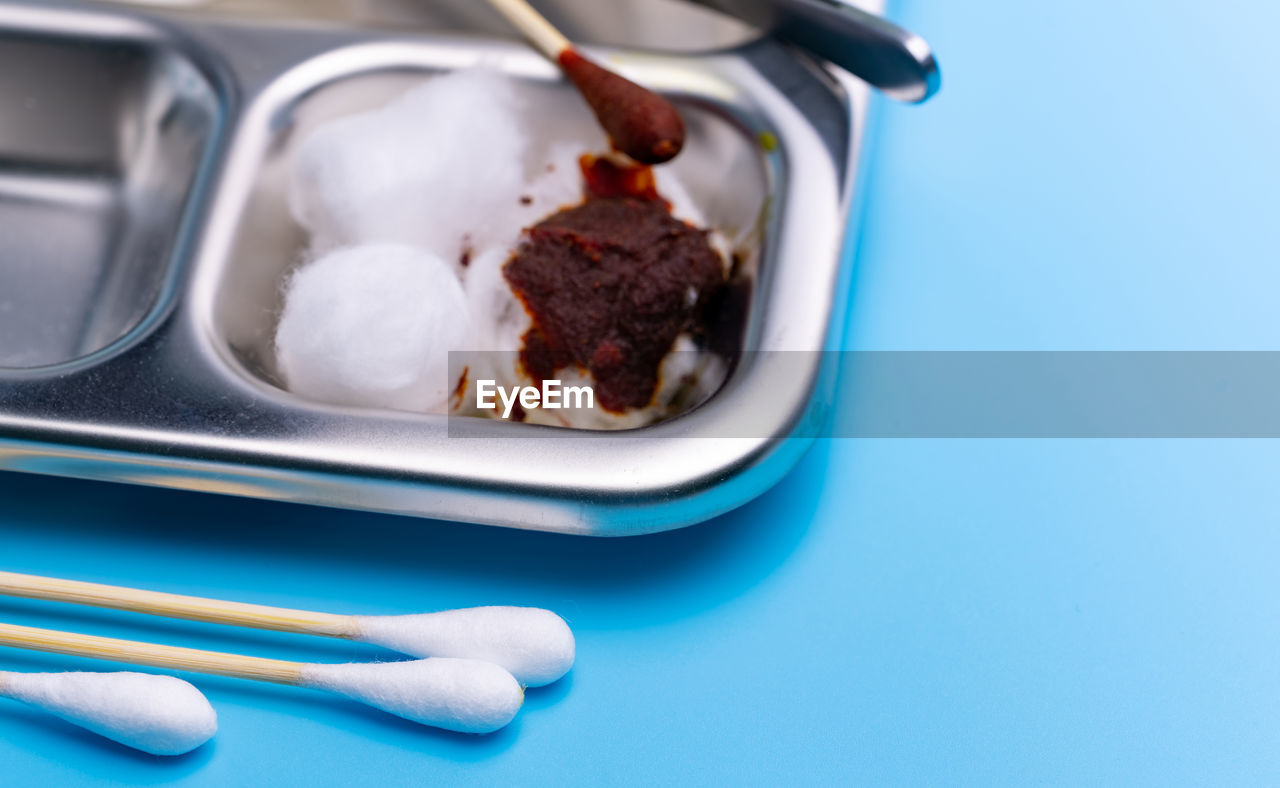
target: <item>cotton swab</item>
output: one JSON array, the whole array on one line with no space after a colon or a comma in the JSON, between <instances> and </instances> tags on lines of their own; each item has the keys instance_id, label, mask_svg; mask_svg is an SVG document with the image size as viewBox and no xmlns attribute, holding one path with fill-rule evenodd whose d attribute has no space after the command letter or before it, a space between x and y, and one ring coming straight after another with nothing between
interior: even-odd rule
<instances>
[{"instance_id":1,"label":"cotton swab","mask_svg":"<svg viewBox=\"0 0 1280 788\"><path fill-rule=\"evenodd\" d=\"M465 733L487 733L500 729L512 720L523 702L523 690L503 667L477 660L442 658L386 663L308 664L55 631L0 623L0 644L19 648L218 675L326 690L419 723Z\"/></svg>"},{"instance_id":2,"label":"cotton swab","mask_svg":"<svg viewBox=\"0 0 1280 788\"><path fill-rule=\"evenodd\" d=\"M150 754L172 756L190 752L210 740L217 731L217 715L204 695L188 682L169 676L124 672L98 673L91 672L23 673L0 671L0 695L38 708L114 741Z\"/></svg>"},{"instance_id":3,"label":"cotton swab","mask_svg":"<svg viewBox=\"0 0 1280 788\"><path fill-rule=\"evenodd\" d=\"M519 30L540 53L559 66L578 89L617 148L639 162L646 164L658 164L674 158L684 146L685 130L683 121L674 106L661 96L626 79L583 56L568 39L525 0L489 0L490 5Z\"/></svg>"},{"instance_id":4,"label":"cotton swab","mask_svg":"<svg viewBox=\"0 0 1280 788\"><path fill-rule=\"evenodd\" d=\"M492 606L459 609L429 613L388 616L351 616L358 633L353 639L387 648L413 656L445 656L485 660L503 666L525 686L537 687L552 683L565 675L574 663L576 646L573 634L562 618L550 611L537 608Z\"/></svg>"},{"instance_id":5,"label":"cotton swab","mask_svg":"<svg viewBox=\"0 0 1280 788\"><path fill-rule=\"evenodd\" d=\"M542 686L561 678L573 665L576 648L573 634L562 618L545 609L502 606L469 608L431 613L388 616L337 615L202 598L0 571L0 595L75 603L198 621L347 639L373 644L418 657L447 657L484 660L504 667L524 686Z\"/></svg>"}]
</instances>

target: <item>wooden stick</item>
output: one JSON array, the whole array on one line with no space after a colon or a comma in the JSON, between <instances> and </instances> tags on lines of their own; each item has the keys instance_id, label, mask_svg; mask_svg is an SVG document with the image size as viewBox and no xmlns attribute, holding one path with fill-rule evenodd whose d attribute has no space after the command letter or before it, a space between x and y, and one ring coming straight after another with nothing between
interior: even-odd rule
<instances>
[{"instance_id":1,"label":"wooden stick","mask_svg":"<svg viewBox=\"0 0 1280 788\"><path fill-rule=\"evenodd\" d=\"M189 620L279 631L350 639L358 636L358 627L352 616L305 611L195 597L0 571L0 595L73 603Z\"/></svg>"},{"instance_id":2,"label":"wooden stick","mask_svg":"<svg viewBox=\"0 0 1280 788\"><path fill-rule=\"evenodd\" d=\"M299 663L86 635L0 623L0 644L23 649L102 659L111 661L291 685L301 685L303 664Z\"/></svg>"},{"instance_id":3,"label":"wooden stick","mask_svg":"<svg viewBox=\"0 0 1280 788\"><path fill-rule=\"evenodd\" d=\"M583 56L570 42L525 0L487 0L490 4L527 38L533 46L547 58L558 65L591 107L601 125L616 148L642 164L660 164L674 158L684 146L685 126L676 107L664 98Z\"/></svg>"},{"instance_id":4,"label":"wooden stick","mask_svg":"<svg viewBox=\"0 0 1280 788\"><path fill-rule=\"evenodd\" d=\"M553 62L558 62L561 54L572 47L571 42L544 17L525 0L489 0L490 5L501 14L515 27L546 57Z\"/></svg>"}]
</instances>

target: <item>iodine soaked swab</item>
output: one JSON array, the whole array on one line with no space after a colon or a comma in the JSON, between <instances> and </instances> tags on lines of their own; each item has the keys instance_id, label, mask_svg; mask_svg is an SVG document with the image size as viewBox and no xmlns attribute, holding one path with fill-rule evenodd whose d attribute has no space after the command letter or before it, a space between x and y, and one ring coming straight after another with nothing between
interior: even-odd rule
<instances>
[{"instance_id":1,"label":"iodine soaked swab","mask_svg":"<svg viewBox=\"0 0 1280 788\"><path fill-rule=\"evenodd\" d=\"M415 657L447 657L484 660L502 666L525 686L542 686L561 678L573 666L576 642L567 624L558 615L544 609L502 606L468 608L432 613L386 616L360 616L329 614L210 599L0 571L0 594L12 596L74 603L190 620L347 639L381 646Z\"/></svg>"},{"instance_id":2,"label":"iodine soaked swab","mask_svg":"<svg viewBox=\"0 0 1280 788\"><path fill-rule=\"evenodd\" d=\"M16 673L0 671L0 695L46 711L62 719L129 747L156 755L174 756L190 752L210 740L217 731L216 713L204 695L190 683L174 677L127 672L105 672Z\"/></svg>"},{"instance_id":3,"label":"iodine soaked swab","mask_svg":"<svg viewBox=\"0 0 1280 788\"><path fill-rule=\"evenodd\" d=\"M0 623L0 645L27 649L325 690L422 724L465 733L488 733L504 727L513 719L523 702L523 691L511 674L497 665L477 660L439 658L385 663L309 664L100 637Z\"/></svg>"},{"instance_id":4,"label":"iodine soaked swab","mask_svg":"<svg viewBox=\"0 0 1280 788\"><path fill-rule=\"evenodd\" d=\"M525 0L489 0L490 4L521 32L538 51L561 68L590 106L616 148L642 164L658 164L674 158L684 146L685 128L679 113L669 101L586 58L552 25Z\"/></svg>"}]
</instances>

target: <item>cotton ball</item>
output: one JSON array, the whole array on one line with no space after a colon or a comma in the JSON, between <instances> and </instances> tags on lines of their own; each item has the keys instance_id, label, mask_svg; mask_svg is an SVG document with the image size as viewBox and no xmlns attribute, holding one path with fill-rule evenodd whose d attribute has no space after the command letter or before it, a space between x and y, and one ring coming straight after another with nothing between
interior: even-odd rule
<instances>
[{"instance_id":1,"label":"cotton ball","mask_svg":"<svg viewBox=\"0 0 1280 788\"><path fill-rule=\"evenodd\" d=\"M601 151L610 149L609 137L600 126L592 111L576 90L567 88L564 84L542 83L525 80L519 85L522 96L528 97L522 108L520 120L522 129L529 140L525 163L529 174L534 175L544 170L546 157L558 146L566 146L572 149L575 161L579 154L590 151Z\"/></svg>"},{"instance_id":2,"label":"cotton ball","mask_svg":"<svg viewBox=\"0 0 1280 788\"><path fill-rule=\"evenodd\" d=\"M333 664L312 664L304 666L301 676L303 686L326 690L419 723L465 733L488 733L502 728L512 720L523 702L523 692L514 678L504 669L491 663L467 659L434 658L401 662Z\"/></svg>"},{"instance_id":3,"label":"cotton ball","mask_svg":"<svg viewBox=\"0 0 1280 788\"><path fill-rule=\"evenodd\" d=\"M676 339L671 349L661 363L659 370L660 386L655 393L653 409L658 411L657 417L669 415L676 409L684 409L703 402L718 390L728 375L729 365L722 356L698 347L689 334L681 334Z\"/></svg>"},{"instance_id":4,"label":"cotton ball","mask_svg":"<svg viewBox=\"0 0 1280 788\"><path fill-rule=\"evenodd\" d=\"M374 244L339 249L301 268L286 284L284 307L276 335L277 362L289 389L302 396L334 404L427 411L444 407L462 370L450 370L449 351L466 348L472 335L472 323L465 294L449 266L433 254L404 245Z\"/></svg>"},{"instance_id":5,"label":"cotton ball","mask_svg":"<svg viewBox=\"0 0 1280 788\"><path fill-rule=\"evenodd\" d=\"M517 233L566 207L580 203L584 195L584 187L579 158L588 148L574 142L557 141L549 145L536 156L531 155L526 165L532 172L524 179L519 206L512 218L512 229ZM508 252L514 249L515 243L511 242L507 247Z\"/></svg>"},{"instance_id":6,"label":"cotton ball","mask_svg":"<svg viewBox=\"0 0 1280 788\"><path fill-rule=\"evenodd\" d=\"M189 683L174 677L127 672L99 673L70 672L66 673L0 673L2 694L47 711L67 721L125 745L154 755L179 755L197 748L213 737L217 729L216 713L202 693Z\"/></svg>"},{"instance_id":7,"label":"cotton ball","mask_svg":"<svg viewBox=\"0 0 1280 788\"><path fill-rule=\"evenodd\" d=\"M296 220L313 234L313 247L320 251L339 246L372 242L398 242L421 246L453 263L469 250L486 248L511 232L501 218L514 212L523 180L526 139L520 123L520 105L513 79L481 69L469 69L434 78L380 109L341 118L322 125L301 142L294 157L290 190L290 205Z\"/></svg>"},{"instance_id":8,"label":"cotton ball","mask_svg":"<svg viewBox=\"0 0 1280 788\"><path fill-rule=\"evenodd\" d=\"M544 609L523 607L491 606L398 616L356 616L359 634L356 639L419 657L457 657L483 660L500 665L526 686L541 686L558 680L573 666L576 640L562 617Z\"/></svg>"},{"instance_id":9,"label":"cotton ball","mask_svg":"<svg viewBox=\"0 0 1280 788\"><path fill-rule=\"evenodd\" d=\"M508 249L494 248L474 258L467 269L463 284L470 308L476 317L476 346L495 351L518 351L524 334L531 324L531 318L504 278L503 267L512 255ZM513 239L512 248L517 244Z\"/></svg>"},{"instance_id":10,"label":"cotton ball","mask_svg":"<svg viewBox=\"0 0 1280 788\"><path fill-rule=\"evenodd\" d=\"M504 387L528 384L528 380L519 374L519 353L524 335L531 324L530 317L503 277L502 268L511 255L509 249L494 247L472 259L466 270L463 285L476 326L473 351L466 355L467 385L454 413L486 417L490 412L477 409L476 383L480 380L492 380Z\"/></svg>"}]
</instances>

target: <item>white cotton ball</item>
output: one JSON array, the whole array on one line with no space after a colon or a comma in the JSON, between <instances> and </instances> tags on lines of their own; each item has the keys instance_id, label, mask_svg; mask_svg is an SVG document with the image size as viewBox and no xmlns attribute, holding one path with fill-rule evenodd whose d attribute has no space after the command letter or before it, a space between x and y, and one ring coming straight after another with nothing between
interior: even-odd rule
<instances>
[{"instance_id":1,"label":"white cotton ball","mask_svg":"<svg viewBox=\"0 0 1280 788\"><path fill-rule=\"evenodd\" d=\"M360 633L356 639L419 657L455 657L482 660L500 665L526 686L540 686L556 681L571 669L575 656L575 639L566 622L553 612L538 608L502 606L492 606L397 616L355 616Z\"/></svg>"},{"instance_id":2,"label":"white cotton ball","mask_svg":"<svg viewBox=\"0 0 1280 788\"><path fill-rule=\"evenodd\" d=\"M504 669L491 663L467 659L436 658L400 662L332 664L309 664L302 669L302 685L329 691L419 723L465 733L488 733L502 728L513 719L523 702L523 692L516 680Z\"/></svg>"},{"instance_id":3,"label":"white cotton ball","mask_svg":"<svg viewBox=\"0 0 1280 788\"><path fill-rule=\"evenodd\" d=\"M472 313L477 317L476 337L477 347L489 351L519 352L523 336L532 322L524 306L515 295L503 274L503 268L512 255L509 250L494 248L475 257L468 267L462 284Z\"/></svg>"},{"instance_id":4,"label":"white cotton ball","mask_svg":"<svg viewBox=\"0 0 1280 788\"><path fill-rule=\"evenodd\" d=\"M188 682L169 676L124 672L103 673L70 672L66 673L3 673L1 691L7 696L45 710L67 721L125 745L154 755L179 755L197 748L212 738L217 729L216 713L202 693Z\"/></svg>"},{"instance_id":5,"label":"white cotton ball","mask_svg":"<svg viewBox=\"0 0 1280 788\"><path fill-rule=\"evenodd\" d=\"M502 269L511 254L508 250L495 247L473 258L466 270L463 285L476 325L474 352L467 354L467 386L454 412L485 417L489 412L476 408L476 386L478 380L492 380L504 387L528 384L529 380L520 374L519 355L523 337L531 324L530 317L505 280Z\"/></svg>"},{"instance_id":6,"label":"white cotton ball","mask_svg":"<svg viewBox=\"0 0 1280 788\"><path fill-rule=\"evenodd\" d=\"M289 390L306 397L334 404L425 411L444 407L462 370L451 371L449 351L465 349L472 335L472 322L465 294L449 266L439 258L416 248L389 243L342 248L302 267L287 283L283 310L275 341L278 364Z\"/></svg>"},{"instance_id":7,"label":"white cotton ball","mask_svg":"<svg viewBox=\"0 0 1280 788\"><path fill-rule=\"evenodd\" d=\"M530 174L524 179L518 203L511 222L514 236L504 249L509 253L514 250L520 231L546 218L564 208L581 203L584 196L584 186L579 157L591 149L575 142L558 141L551 144L538 155L529 155Z\"/></svg>"},{"instance_id":8,"label":"white cotton ball","mask_svg":"<svg viewBox=\"0 0 1280 788\"><path fill-rule=\"evenodd\" d=\"M380 109L341 118L320 126L300 143L293 162L290 202L296 220L311 232L315 249L373 242L397 242L422 246L454 264L466 249L484 249L513 234L506 217L518 210L527 140L522 128L520 104L513 79L477 68L435 77Z\"/></svg>"}]
</instances>

